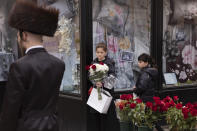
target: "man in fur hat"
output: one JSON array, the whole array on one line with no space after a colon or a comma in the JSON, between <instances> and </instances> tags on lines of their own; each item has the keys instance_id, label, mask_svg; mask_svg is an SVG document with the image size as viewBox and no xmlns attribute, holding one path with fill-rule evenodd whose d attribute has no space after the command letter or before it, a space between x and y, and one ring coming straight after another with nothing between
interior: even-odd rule
<instances>
[{"instance_id":1,"label":"man in fur hat","mask_svg":"<svg viewBox=\"0 0 197 131\"><path fill-rule=\"evenodd\" d=\"M64 62L53 56L47 53L47 51L43 48L42 43L42 36L53 36L55 32L57 27L58 17L59 12L53 8L46 8L37 6L34 2L22 0L17 0L13 6L9 15L9 19L8 21L10 26L18 30L18 34L17 34L19 46L25 51L25 56L19 59L11 65L9 74L9 78L7 83L2 112L0 116L0 131L58 131L56 107L58 97L59 89L62 79L65 68Z\"/></svg>"}]
</instances>

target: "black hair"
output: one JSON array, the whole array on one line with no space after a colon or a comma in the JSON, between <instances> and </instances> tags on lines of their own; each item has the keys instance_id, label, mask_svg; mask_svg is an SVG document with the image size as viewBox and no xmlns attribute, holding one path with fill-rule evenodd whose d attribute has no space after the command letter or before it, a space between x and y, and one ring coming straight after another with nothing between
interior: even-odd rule
<instances>
[{"instance_id":1,"label":"black hair","mask_svg":"<svg viewBox=\"0 0 197 131\"><path fill-rule=\"evenodd\" d=\"M153 58L149 55L145 53L141 54L138 58L138 62L139 61L147 62L148 63L148 67L157 68L157 65L154 59L155 58Z\"/></svg>"}]
</instances>

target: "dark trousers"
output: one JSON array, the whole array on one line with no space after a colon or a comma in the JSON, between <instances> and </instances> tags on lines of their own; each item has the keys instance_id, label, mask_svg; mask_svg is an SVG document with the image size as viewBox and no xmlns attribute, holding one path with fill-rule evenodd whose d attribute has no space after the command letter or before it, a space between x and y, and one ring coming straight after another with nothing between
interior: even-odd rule
<instances>
[{"instance_id":1,"label":"dark trousers","mask_svg":"<svg viewBox=\"0 0 197 131\"><path fill-rule=\"evenodd\" d=\"M120 130L119 121L116 116L115 107L114 103L112 102L109 109L107 114L98 114L99 124L98 122L99 127L99 131L118 131Z\"/></svg>"}]
</instances>

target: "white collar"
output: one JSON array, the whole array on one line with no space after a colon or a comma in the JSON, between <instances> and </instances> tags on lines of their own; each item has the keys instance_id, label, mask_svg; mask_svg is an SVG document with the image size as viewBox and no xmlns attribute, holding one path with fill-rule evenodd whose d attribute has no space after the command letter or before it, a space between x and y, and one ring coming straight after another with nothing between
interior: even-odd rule
<instances>
[{"instance_id":1,"label":"white collar","mask_svg":"<svg viewBox=\"0 0 197 131\"><path fill-rule=\"evenodd\" d=\"M32 46L27 49L26 49L25 53L26 55L28 51L35 48L45 48L41 45L35 45L37 46Z\"/></svg>"}]
</instances>

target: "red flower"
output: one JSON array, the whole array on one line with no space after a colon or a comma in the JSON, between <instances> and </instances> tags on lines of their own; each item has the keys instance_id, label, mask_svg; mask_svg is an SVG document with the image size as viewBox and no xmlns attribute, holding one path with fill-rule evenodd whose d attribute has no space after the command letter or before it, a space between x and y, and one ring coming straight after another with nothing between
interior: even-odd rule
<instances>
[{"instance_id":1,"label":"red flower","mask_svg":"<svg viewBox=\"0 0 197 131\"><path fill-rule=\"evenodd\" d=\"M119 107L121 111L124 107L124 104L120 104Z\"/></svg>"},{"instance_id":2,"label":"red flower","mask_svg":"<svg viewBox=\"0 0 197 131\"><path fill-rule=\"evenodd\" d=\"M169 106L175 106L175 104L173 100L171 100L169 104L171 105Z\"/></svg>"},{"instance_id":3,"label":"red flower","mask_svg":"<svg viewBox=\"0 0 197 131\"><path fill-rule=\"evenodd\" d=\"M165 102L169 102L171 99L172 98L168 96L165 98L164 99Z\"/></svg>"},{"instance_id":4,"label":"red flower","mask_svg":"<svg viewBox=\"0 0 197 131\"><path fill-rule=\"evenodd\" d=\"M173 99L174 97L174 101L178 101L179 100L178 96L174 96Z\"/></svg>"},{"instance_id":5,"label":"red flower","mask_svg":"<svg viewBox=\"0 0 197 131\"><path fill-rule=\"evenodd\" d=\"M138 98L134 100L138 103L142 103L142 100L139 98Z\"/></svg>"},{"instance_id":6,"label":"red flower","mask_svg":"<svg viewBox=\"0 0 197 131\"><path fill-rule=\"evenodd\" d=\"M164 112L168 110L168 107L164 106L160 107L160 111L159 109L160 112Z\"/></svg>"},{"instance_id":7,"label":"red flower","mask_svg":"<svg viewBox=\"0 0 197 131\"><path fill-rule=\"evenodd\" d=\"M155 102L157 106L161 106L162 105L161 100L156 99Z\"/></svg>"},{"instance_id":8,"label":"red flower","mask_svg":"<svg viewBox=\"0 0 197 131\"><path fill-rule=\"evenodd\" d=\"M86 67L86 70L89 70L90 68L90 66L88 64Z\"/></svg>"},{"instance_id":9,"label":"red flower","mask_svg":"<svg viewBox=\"0 0 197 131\"><path fill-rule=\"evenodd\" d=\"M182 112L185 120L186 119L188 118L189 109L188 111L187 107L183 107L185 108L182 108Z\"/></svg>"},{"instance_id":10,"label":"red flower","mask_svg":"<svg viewBox=\"0 0 197 131\"><path fill-rule=\"evenodd\" d=\"M153 99L154 101L159 100L160 100L160 97L158 97L154 96Z\"/></svg>"},{"instance_id":11,"label":"red flower","mask_svg":"<svg viewBox=\"0 0 197 131\"><path fill-rule=\"evenodd\" d=\"M186 107L190 108L194 107L193 106L190 102L186 104Z\"/></svg>"},{"instance_id":12,"label":"red flower","mask_svg":"<svg viewBox=\"0 0 197 131\"><path fill-rule=\"evenodd\" d=\"M133 95L129 94L122 94L120 97L121 100L128 100L133 99Z\"/></svg>"},{"instance_id":13,"label":"red flower","mask_svg":"<svg viewBox=\"0 0 197 131\"><path fill-rule=\"evenodd\" d=\"M188 117L188 113L183 113L184 117L184 119L187 119Z\"/></svg>"},{"instance_id":14,"label":"red flower","mask_svg":"<svg viewBox=\"0 0 197 131\"><path fill-rule=\"evenodd\" d=\"M194 103L193 106L194 109L197 109L197 103Z\"/></svg>"},{"instance_id":15,"label":"red flower","mask_svg":"<svg viewBox=\"0 0 197 131\"><path fill-rule=\"evenodd\" d=\"M128 100L133 99L133 95L129 94L126 96L126 100Z\"/></svg>"},{"instance_id":16,"label":"red flower","mask_svg":"<svg viewBox=\"0 0 197 131\"><path fill-rule=\"evenodd\" d=\"M191 115L195 117L196 115L197 117L197 110L192 108L190 111Z\"/></svg>"},{"instance_id":17,"label":"red flower","mask_svg":"<svg viewBox=\"0 0 197 131\"><path fill-rule=\"evenodd\" d=\"M136 105L135 103L131 103L130 106L131 109L133 109L137 106Z\"/></svg>"},{"instance_id":18,"label":"red flower","mask_svg":"<svg viewBox=\"0 0 197 131\"><path fill-rule=\"evenodd\" d=\"M120 97L121 100L126 100L126 94L122 94Z\"/></svg>"},{"instance_id":19,"label":"red flower","mask_svg":"<svg viewBox=\"0 0 197 131\"><path fill-rule=\"evenodd\" d=\"M176 106L177 109L181 109L182 108L182 104L178 103Z\"/></svg>"},{"instance_id":20,"label":"red flower","mask_svg":"<svg viewBox=\"0 0 197 131\"><path fill-rule=\"evenodd\" d=\"M152 108L153 104L154 103L148 102L146 102L146 106L149 108Z\"/></svg>"},{"instance_id":21,"label":"red flower","mask_svg":"<svg viewBox=\"0 0 197 131\"><path fill-rule=\"evenodd\" d=\"M167 108L171 107L170 106L170 105L167 101L165 104L166 109Z\"/></svg>"},{"instance_id":22,"label":"red flower","mask_svg":"<svg viewBox=\"0 0 197 131\"><path fill-rule=\"evenodd\" d=\"M105 63L101 62L98 64L105 65L103 64Z\"/></svg>"},{"instance_id":23,"label":"red flower","mask_svg":"<svg viewBox=\"0 0 197 131\"><path fill-rule=\"evenodd\" d=\"M185 114L183 113L188 113L189 111L187 107L183 107L185 108L182 108L182 113Z\"/></svg>"},{"instance_id":24,"label":"red flower","mask_svg":"<svg viewBox=\"0 0 197 131\"><path fill-rule=\"evenodd\" d=\"M157 106L153 106L152 109L152 111L156 112L157 110Z\"/></svg>"},{"instance_id":25,"label":"red flower","mask_svg":"<svg viewBox=\"0 0 197 131\"><path fill-rule=\"evenodd\" d=\"M96 65L92 65L91 67L94 71L96 69Z\"/></svg>"}]
</instances>

